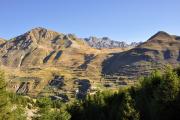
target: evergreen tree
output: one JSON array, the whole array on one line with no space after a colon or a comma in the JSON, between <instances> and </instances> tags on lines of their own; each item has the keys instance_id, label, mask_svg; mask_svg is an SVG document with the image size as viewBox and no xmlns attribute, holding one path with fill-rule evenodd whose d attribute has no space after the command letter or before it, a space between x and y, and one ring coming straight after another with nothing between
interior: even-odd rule
<instances>
[{"instance_id":1,"label":"evergreen tree","mask_svg":"<svg viewBox=\"0 0 180 120\"><path fill-rule=\"evenodd\" d=\"M117 119L122 120L139 120L140 116L139 117L139 113L136 109L135 106L134 101L128 92L123 92L122 95L122 100L120 105L119 108L117 115L118 117L115 119L119 120Z\"/></svg>"},{"instance_id":2,"label":"evergreen tree","mask_svg":"<svg viewBox=\"0 0 180 120\"><path fill-rule=\"evenodd\" d=\"M174 101L176 98L178 94L179 90L179 79L177 75L173 70L172 68L168 66L163 77L163 80L161 82L159 87L158 87L157 91L154 92L156 100L161 103L168 103L166 102Z\"/></svg>"}]
</instances>

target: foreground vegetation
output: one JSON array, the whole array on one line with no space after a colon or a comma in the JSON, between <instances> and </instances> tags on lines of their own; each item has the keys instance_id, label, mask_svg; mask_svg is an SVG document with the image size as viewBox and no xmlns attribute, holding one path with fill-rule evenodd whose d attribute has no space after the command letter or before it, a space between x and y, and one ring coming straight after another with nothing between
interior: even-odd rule
<instances>
[{"instance_id":1,"label":"foreground vegetation","mask_svg":"<svg viewBox=\"0 0 180 120\"><path fill-rule=\"evenodd\" d=\"M82 102L73 105L69 108L69 112L70 112L73 120L140 120L180 120L180 68L173 70L172 68L168 67L163 75L159 71L154 71L150 76L141 79L139 84L128 89L124 90L120 90L116 93L112 93L108 92L98 93L93 96L88 96L86 100Z\"/></svg>"},{"instance_id":2,"label":"foreground vegetation","mask_svg":"<svg viewBox=\"0 0 180 120\"><path fill-rule=\"evenodd\" d=\"M88 96L85 100L81 101L75 101L71 103L65 104L58 100L51 100L50 98L42 97L35 100L13 94L6 93L5 86L6 86L3 73L1 71L0 78L0 119L5 120L23 120L27 117L25 113L25 108L30 109L37 109L36 113L32 119L37 120L99 120L172 120L180 120L180 68L174 70L170 67L168 67L164 73L160 73L159 71L155 71L148 77L141 78L139 83L135 86L125 89L121 89L117 92L113 93L110 91L98 92L94 95Z\"/></svg>"}]
</instances>

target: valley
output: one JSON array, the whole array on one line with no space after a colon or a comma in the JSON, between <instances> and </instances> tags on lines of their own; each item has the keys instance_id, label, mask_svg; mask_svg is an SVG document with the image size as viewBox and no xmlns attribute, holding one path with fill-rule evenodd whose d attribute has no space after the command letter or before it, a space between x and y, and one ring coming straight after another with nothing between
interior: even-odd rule
<instances>
[{"instance_id":1,"label":"valley","mask_svg":"<svg viewBox=\"0 0 180 120\"><path fill-rule=\"evenodd\" d=\"M164 32L159 32L153 36L147 41L136 46L125 45L119 44L119 46L105 47L105 43L101 41L103 44L100 48L92 47L86 41L72 34L67 35L43 28L39 27L40 28L35 28L21 35L10 40L5 40L1 39L0 52L0 59L1 69L5 70L8 84L8 90L14 92L32 97L48 96L67 101L75 98L82 99L88 94L93 94L98 91L102 91L110 89L115 91L123 87L127 87L136 84L136 81L142 76L147 76L154 70L158 69L163 70L165 65L170 64L177 67L180 63L180 41L178 36L174 36Z\"/></svg>"}]
</instances>

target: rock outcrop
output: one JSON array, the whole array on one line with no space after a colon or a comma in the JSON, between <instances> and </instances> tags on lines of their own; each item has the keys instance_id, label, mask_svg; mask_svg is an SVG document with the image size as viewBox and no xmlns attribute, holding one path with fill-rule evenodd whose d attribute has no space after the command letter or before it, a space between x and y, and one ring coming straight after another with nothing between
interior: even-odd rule
<instances>
[{"instance_id":1,"label":"rock outcrop","mask_svg":"<svg viewBox=\"0 0 180 120\"><path fill-rule=\"evenodd\" d=\"M94 37L91 37L83 39L92 47L99 49L106 48L129 48L127 47L131 48L136 46L140 44L140 43L133 42L129 44L128 44L124 42L116 41L109 39L111 38L106 37L100 38Z\"/></svg>"}]
</instances>

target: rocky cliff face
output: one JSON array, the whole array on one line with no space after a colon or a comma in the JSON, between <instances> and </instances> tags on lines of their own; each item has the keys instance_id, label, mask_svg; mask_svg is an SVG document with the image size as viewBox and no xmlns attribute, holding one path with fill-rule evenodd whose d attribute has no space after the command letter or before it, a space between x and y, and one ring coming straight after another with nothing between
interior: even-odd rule
<instances>
[{"instance_id":1,"label":"rocky cliff face","mask_svg":"<svg viewBox=\"0 0 180 120\"><path fill-rule=\"evenodd\" d=\"M99 49L104 48L129 48L127 47L131 48L136 46L140 44L140 43L133 42L129 44L128 44L124 42L116 41L109 39L111 38L106 37L100 38L94 37L91 37L83 39L92 47Z\"/></svg>"}]
</instances>

